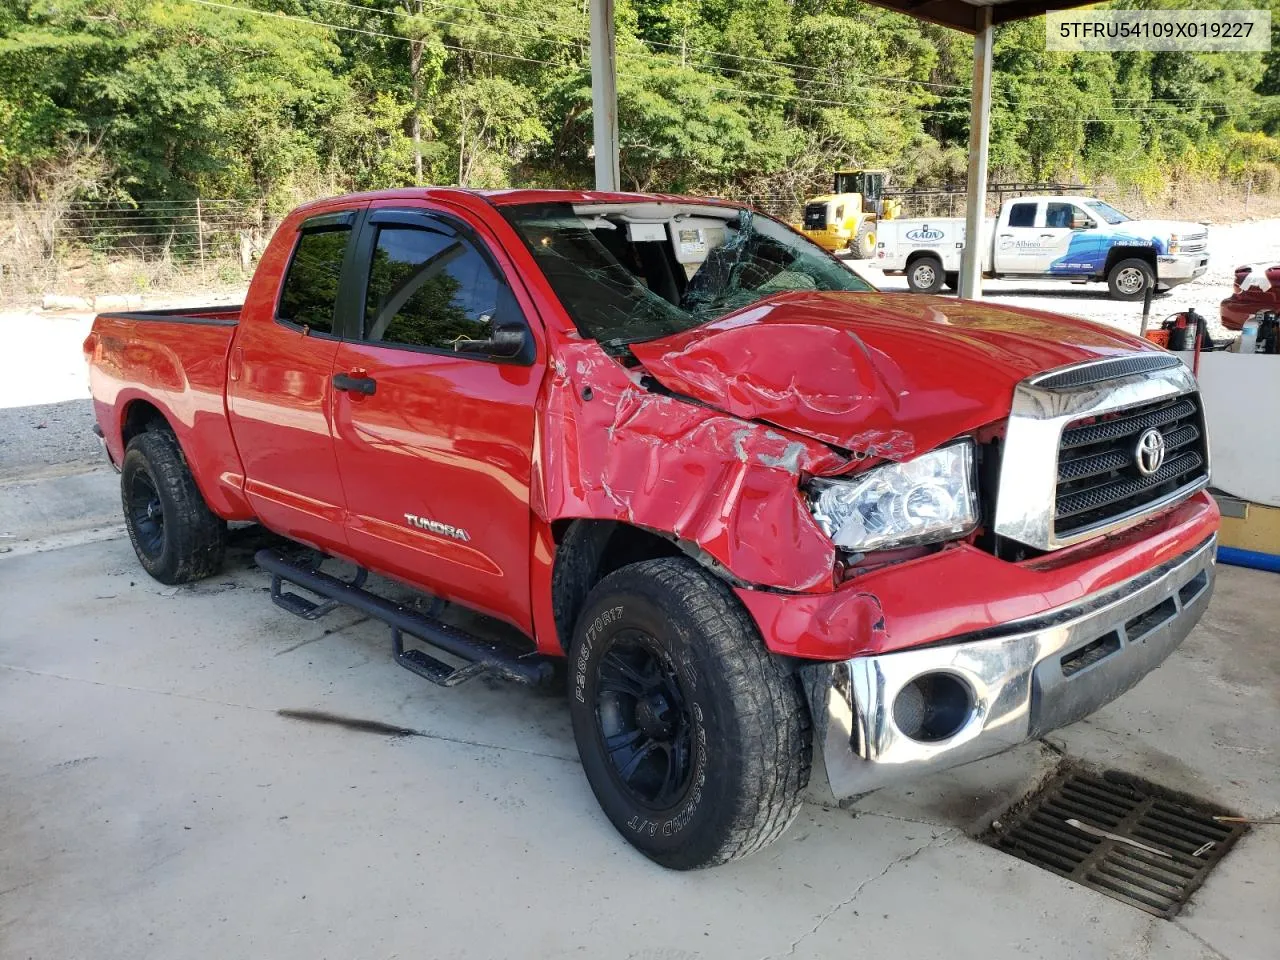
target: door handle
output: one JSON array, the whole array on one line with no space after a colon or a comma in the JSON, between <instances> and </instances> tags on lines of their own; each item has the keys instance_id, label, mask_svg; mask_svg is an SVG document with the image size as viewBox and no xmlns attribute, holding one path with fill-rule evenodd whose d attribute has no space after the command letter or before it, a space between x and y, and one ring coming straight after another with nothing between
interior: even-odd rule
<instances>
[{"instance_id":1,"label":"door handle","mask_svg":"<svg viewBox=\"0 0 1280 960\"><path fill-rule=\"evenodd\" d=\"M376 389L376 380L370 377L340 373L334 375L332 379L333 385L336 390L353 392L369 396L375 395Z\"/></svg>"}]
</instances>

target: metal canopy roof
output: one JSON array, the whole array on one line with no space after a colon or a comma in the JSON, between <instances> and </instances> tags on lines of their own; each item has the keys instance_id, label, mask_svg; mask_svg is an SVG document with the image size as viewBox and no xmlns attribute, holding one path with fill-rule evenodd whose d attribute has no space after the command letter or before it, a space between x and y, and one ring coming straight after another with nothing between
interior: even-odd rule
<instances>
[{"instance_id":1,"label":"metal canopy roof","mask_svg":"<svg viewBox=\"0 0 1280 960\"><path fill-rule=\"evenodd\" d=\"M983 26L980 7L992 7L992 25L1043 15L1047 10L1064 10L1096 3L1098 0L1061 0L1051 3L1032 0L943 0L865 0L870 3L920 19L957 29L975 35Z\"/></svg>"}]
</instances>

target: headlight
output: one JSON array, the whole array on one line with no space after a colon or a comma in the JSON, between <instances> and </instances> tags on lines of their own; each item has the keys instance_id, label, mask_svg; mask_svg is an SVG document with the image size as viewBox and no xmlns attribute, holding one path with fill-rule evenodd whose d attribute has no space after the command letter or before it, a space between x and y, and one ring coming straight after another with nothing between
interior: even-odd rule
<instances>
[{"instance_id":1,"label":"headlight","mask_svg":"<svg viewBox=\"0 0 1280 960\"><path fill-rule=\"evenodd\" d=\"M967 440L932 451L907 462L886 464L849 479L813 478L808 487L808 503L817 523L838 547L858 552L951 539L971 532L978 523L977 499L973 479L973 444Z\"/></svg>"},{"instance_id":2,"label":"headlight","mask_svg":"<svg viewBox=\"0 0 1280 960\"><path fill-rule=\"evenodd\" d=\"M1168 253L1172 255L1178 253L1180 248L1180 238L1178 234L1171 234L1168 246Z\"/></svg>"}]
</instances>

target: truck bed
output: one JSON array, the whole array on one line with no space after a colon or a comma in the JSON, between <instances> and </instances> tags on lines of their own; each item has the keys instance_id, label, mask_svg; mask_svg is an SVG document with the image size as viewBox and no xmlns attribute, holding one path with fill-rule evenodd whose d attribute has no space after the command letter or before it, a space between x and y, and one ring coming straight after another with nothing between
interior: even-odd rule
<instances>
[{"instance_id":1,"label":"truck bed","mask_svg":"<svg viewBox=\"0 0 1280 960\"><path fill-rule=\"evenodd\" d=\"M240 304L190 308L106 313L98 315L84 347L89 364L90 386L96 416L109 457L117 466L122 462L128 438L158 411L170 424L184 449L203 451L194 478L211 507L223 515L243 514L242 469L229 428L225 400L228 356L240 315Z\"/></svg>"}]
</instances>

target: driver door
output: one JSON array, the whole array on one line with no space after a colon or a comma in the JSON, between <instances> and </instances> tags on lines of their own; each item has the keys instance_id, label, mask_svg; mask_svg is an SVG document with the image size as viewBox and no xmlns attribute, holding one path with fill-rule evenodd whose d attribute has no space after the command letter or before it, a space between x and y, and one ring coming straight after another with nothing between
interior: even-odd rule
<instances>
[{"instance_id":1,"label":"driver door","mask_svg":"<svg viewBox=\"0 0 1280 960\"><path fill-rule=\"evenodd\" d=\"M1050 201L1045 204L1045 222L1040 234L1043 253L1045 257L1044 272L1054 275L1088 274L1092 264L1082 257L1077 259L1076 255L1081 249L1081 240L1088 240L1082 224L1088 220L1082 209L1072 202Z\"/></svg>"},{"instance_id":2,"label":"driver door","mask_svg":"<svg viewBox=\"0 0 1280 960\"><path fill-rule=\"evenodd\" d=\"M534 408L541 366L535 365L532 331L528 330L523 353L510 359L456 349L461 342L487 341L495 326L527 322L488 244L457 218L425 209L374 207L363 225L355 254L365 296L355 330L339 345L334 363L334 436L338 470L346 497L347 539L355 560L531 631L529 607L530 490L534 439Z\"/></svg>"}]
</instances>

